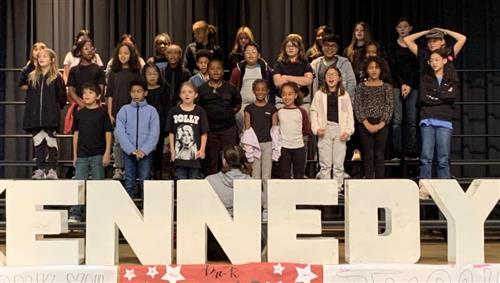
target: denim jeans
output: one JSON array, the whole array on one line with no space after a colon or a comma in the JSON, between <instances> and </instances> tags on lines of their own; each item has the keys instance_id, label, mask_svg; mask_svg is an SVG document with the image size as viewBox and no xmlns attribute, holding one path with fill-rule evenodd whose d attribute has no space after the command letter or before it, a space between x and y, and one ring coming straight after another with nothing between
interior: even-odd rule
<instances>
[{"instance_id":1,"label":"denim jeans","mask_svg":"<svg viewBox=\"0 0 500 283\"><path fill-rule=\"evenodd\" d=\"M187 179L200 179L201 177L199 168L183 167L176 167L175 170L175 178L176 180Z\"/></svg>"},{"instance_id":2,"label":"denim jeans","mask_svg":"<svg viewBox=\"0 0 500 283\"><path fill-rule=\"evenodd\" d=\"M420 128L421 133L422 149L420 159L420 172L419 179L428 179L432 177L432 164L434 157L434 153L436 153L437 159L437 178L443 179L450 178L449 160L451 143L452 129L441 127L422 125Z\"/></svg>"},{"instance_id":3,"label":"denim jeans","mask_svg":"<svg viewBox=\"0 0 500 283\"><path fill-rule=\"evenodd\" d=\"M124 152L122 152L123 159L124 163L125 173L125 177L124 184L128 194L133 198L136 189L137 181L138 180L140 185L142 186L144 180L149 180L151 176L152 160L152 154L147 155L142 159L138 161L134 155L129 155Z\"/></svg>"},{"instance_id":4,"label":"denim jeans","mask_svg":"<svg viewBox=\"0 0 500 283\"><path fill-rule=\"evenodd\" d=\"M89 172L93 180L104 180L104 168L102 164L102 160L103 156L101 155L94 155L96 156L82 157L78 157L76 161L75 178L77 180L87 180L89 177ZM74 218L81 220L83 215L84 207L83 205L78 205L70 207L70 215Z\"/></svg>"},{"instance_id":5,"label":"denim jeans","mask_svg":"<svg viewBox=\"0 0 500 283\"><path fill-rule=\"evenodd\" d=\"M400 157L403 152L403 145L405 146L404 153L412 157L414 157L417 153L417 112L418 90L412 89L405 99L401 95L401 90L398 88L394 88L394 110L392 123L393 139L393 153L395 157ZM406 130L404 142L402 139L404 128ZM404 116L406 125L402 126ZM403 112L403 105L404 103L405 112Z\"/></svg>"}]
</instances>

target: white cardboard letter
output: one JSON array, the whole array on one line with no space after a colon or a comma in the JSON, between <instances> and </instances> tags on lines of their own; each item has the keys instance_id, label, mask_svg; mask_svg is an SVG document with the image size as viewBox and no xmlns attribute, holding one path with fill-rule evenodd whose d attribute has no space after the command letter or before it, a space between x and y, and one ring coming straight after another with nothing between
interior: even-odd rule
<instances>
[{"instance_id":1,"label":"white cardboard letter","mask_svg":"<svg viewBox=\"0 0 500 283\"><path fill-rule=\"evenodd\" d=\"M337 185L335 180L300 180L268 180L268 262L291 262L313 264L338 264L338 240L334 238L315 237L311 238L302 237L298 239L297 234L321 234L322 230L321 223L321 213L318 209L297 210L296 205L338 205Z\"/></svg>"},{"instance_id":2,"label":"white cardboard letter","mask_svg":"<svg viewBox=\"0 0 500 283\"><path fill-rule=\"evenodd\" d=\"M178 182L177 193L177 264L198 264L206 262L207 240L207 225L232 263L237 264L261 261L260 241L261 229L261 180L234 180L233 216L232 218L217 194L206 180L183 180Z\"/></svg>"},{"instance_id":3,"label":"white cardboard letter","mask_svg":"<svg viewBox=\"0 0 500 283\"><path fill-rule=\"evenodd\" d=\"M173 192L173 181L144 181L144 204L143 215L118 181L87 181L87 224L86 265L114 265L118 263L118 234L120 230L142 264L170 264L172 260Z\"/></svg>"},{"instance_id":4,"label":"white cardboard letter","mask_svg":"<svg viewBox=\"0 0 500 283\"><path fill-rule=\"evenodd\" d=\"M417 184L410 180L397 179L387 180L346 180L345 221L345 245L346 261L350 263L414 263L418 261L420 256L419 196ZM385 221L387 230L380 236L378 230L378 208L384 208L386 213Z\"/></svg>"},{"instance_id":5,"label":"white cardboard letter","mask_svg":"<svg viewBox=\"0 0 500 283\"><path fill-rule=\"evenodd\" d=\"M500 180L474 180L465 193L456 180L447 180L427 179L420 181L421 187L426 189L430 194L447 219L448 235L448 262L459 264L476 263L484 263L484 222L500 198Z\"/></svg>"},{"instance_id":6,"label":"white cardboard letter","mask_svg":"<svg viewBox=\"0 0 500 283\"><path fill-rule=\"evenodd\" d=\"M83 204L84 181L59 180L55 181L12 181L7 187L6 204L7 224L6 243L8 248L7 265L78 265L83 259L84 239L43 239L43 235L55 235L68 232L68 215L67 210L44 210L43 205L72 205Z\"/></svg>"}]
</instances>

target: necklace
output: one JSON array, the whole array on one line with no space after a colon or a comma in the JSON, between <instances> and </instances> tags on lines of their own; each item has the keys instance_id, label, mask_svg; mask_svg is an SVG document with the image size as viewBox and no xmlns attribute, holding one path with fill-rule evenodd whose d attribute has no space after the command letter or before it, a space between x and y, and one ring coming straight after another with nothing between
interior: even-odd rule
<instances>
[{"instance_id":1,"label":"necklace","mask_svg":"<svg viewBox=\"0 0 500 283\"><path fill-rule=\"evenodd\" d=\"M216 94L218 89L219 88L221 87L223 83L221 82L223 81L220 81L216 84L218 85L213 85L212 81L210 81L209 80L208 85L213 88L213 94Z\"/></svg>"}]
</instances>

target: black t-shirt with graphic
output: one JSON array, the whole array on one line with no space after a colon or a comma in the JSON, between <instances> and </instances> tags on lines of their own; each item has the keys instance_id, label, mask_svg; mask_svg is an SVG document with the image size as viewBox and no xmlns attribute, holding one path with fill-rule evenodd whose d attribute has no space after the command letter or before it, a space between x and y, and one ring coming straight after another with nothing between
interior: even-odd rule
<instances>
[{"instance_id":1,"label":"black t-shirt with graphic","mask_svg":"<svg viewBox=\"0 0 500 283\"><path fill-rule=\"evenodd\" d=\"M175 150L175 160L174 165L180 167L201 168L201 163L199 159L196 159L196 153L199 149L201 145L201 135L208 132L209 129L207 116L205 110L201 107L196 105L192 111L185 111L179 106L172 108L171 109L167 118L166 127L167 131L174 134Z\"/></svg>"}]
</instances>

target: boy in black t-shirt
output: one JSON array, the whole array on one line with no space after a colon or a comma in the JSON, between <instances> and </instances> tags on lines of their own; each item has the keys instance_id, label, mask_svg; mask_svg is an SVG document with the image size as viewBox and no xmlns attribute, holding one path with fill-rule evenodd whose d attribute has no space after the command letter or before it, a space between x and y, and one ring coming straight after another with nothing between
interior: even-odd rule
<instances>
[{"instance_id":1,"label":"boy in black t-shirt","mask_svg":"<svg viewBox=\"0 0 500 283\"><path fill-rule=\"evenodd\" d=\"M100 99L100 92L98 87L90 84L85 84L82 86L83 94L82 99L86 106L75 113L73 128L73 164L76 169L76 174L75 179L80 180L87 180L90 172L93 180L104 180L104 168L110 163L112 132L112 128L110 120L106 110L98 105L97 101ZM70 221L81 221L81 216L82 206L76 206L71 209Z\"/></svg>"},{"instance_id":2,"label":"boy in black t-shirt","mask_svg":"<svg viewBox=\"0 0 500 283\"><path fill-rule=\"evenodd\" d=\"M169 141L171 153L171 161L173 161L175 166L175 175L176 179L199 179L201 164L200 159L204 159L205 155L205 150L207 142L208 122L205 110L193 103L197 96L196 87L190 82L186 82L182 84L180 91L180 96L182 103L178 106L171 109L167 119L167 130L169 133Z\"/></svg>"}]
</instances>

